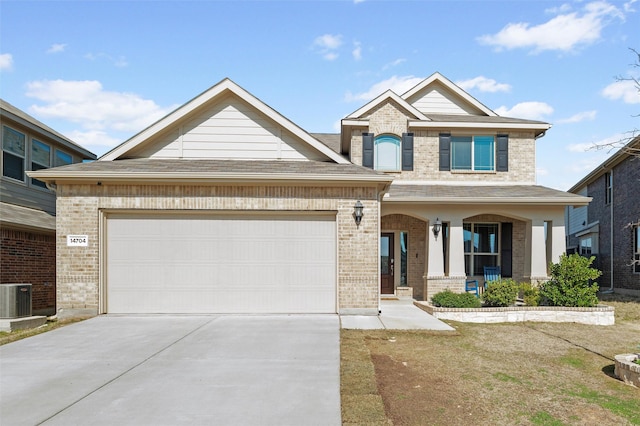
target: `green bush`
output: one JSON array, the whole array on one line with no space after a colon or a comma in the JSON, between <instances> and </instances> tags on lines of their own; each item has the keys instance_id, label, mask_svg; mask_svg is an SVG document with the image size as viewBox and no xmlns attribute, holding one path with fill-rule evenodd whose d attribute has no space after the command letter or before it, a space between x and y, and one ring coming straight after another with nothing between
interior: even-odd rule
<instances>
[{"instance_id":1,"label":"green bush","mask_svg":"<svg viewBox=\"0 0 640 426\"><path fill-rule=\"evenodd\" d=\"M521 294L525 305L530 306L538 306L540 302L540 292L538 287L528 282L524 282L519 284L519 294Z\"/></svg>"},{"instance_id":2,"label":"green bush","mask_svg":"<svg viewBox=\"0 0 640 426\"><path fill-rule=\"evenodd\" d=\"M559 263L550 265L551 275L551 279L540 286L541 303L545 305L554 306L577 307L590 307L598 305L597 293L598 289L598 284L590 281L597 279L601 274L600 270L590 267L595 257L587 258L577 254L573 254L568 256L563 254L560 259Z\"/></svg>"},{"instance_id":3,"label":"green bush","mask_svg":"<svg viewBox=\"0 0 640 426\"><path fill-rule=\"evenodd\" d=\"M514 305L518 294L519 286L514 280L509 278L510 279L503 279L499 281L488 282L487 287L482 295L482 299L484 302L485 306L496 307L501 307Z\"/></svg>"},{"instance_id":4,"label":"green bush","mask_svg":"<svg viewBox=\"0 0 640 426\"><path fill-rule=\"evenodd\" d=\"M473 293L454 293L448 289L431 296L432 304L437 307L460 308L477 308L481 307L481 302Z\"/></svg>"}]
</instances>

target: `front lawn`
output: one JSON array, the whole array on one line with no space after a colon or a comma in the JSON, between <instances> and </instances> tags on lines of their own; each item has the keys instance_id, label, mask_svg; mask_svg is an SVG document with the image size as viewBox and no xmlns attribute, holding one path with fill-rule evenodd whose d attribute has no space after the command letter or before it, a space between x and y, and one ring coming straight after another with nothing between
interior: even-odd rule
<instances>
[{"instance_id":1,"label":"front lawn","mask_svg":"<svg viewBox=\"0 0 640 426\"><path fill-rule=\"evenodd\" d=\"M640 390L613 378L615 354L637 352L640 341L640 299L605 296L602 303L615 306L617 323L613 326L597 326L561 323L477 324L449 323L458 330L454 335L418 331L342 330L341 353L342 378L341 383L343 424L398 425L622 425L640 425Z\"/></svg>"}]
</instances>

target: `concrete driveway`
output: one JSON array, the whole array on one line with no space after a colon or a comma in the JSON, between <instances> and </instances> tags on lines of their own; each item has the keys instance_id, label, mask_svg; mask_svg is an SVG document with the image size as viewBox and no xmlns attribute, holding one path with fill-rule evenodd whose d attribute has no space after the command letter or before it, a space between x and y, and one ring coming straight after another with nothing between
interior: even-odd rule
<instances>
[{"instance_id":1,"label":"concrete driveway","mask_svg":"<svg viewBox=\"0 0 640 426\"><path fill-rule=\"evenodd\" d=\"M0 347L0 423L4 425L280 425L337 425L341 424L339 384L339 319L337 315L299 315L239 316L101 316Z\"/></svg>"}]
</instances>

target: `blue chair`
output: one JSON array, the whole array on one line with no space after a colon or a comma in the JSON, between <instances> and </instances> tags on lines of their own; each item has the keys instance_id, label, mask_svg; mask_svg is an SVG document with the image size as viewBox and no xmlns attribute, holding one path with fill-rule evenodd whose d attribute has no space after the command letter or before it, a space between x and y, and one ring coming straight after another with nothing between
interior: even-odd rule
<instances>
[{"instance_id":1,"label":"blue chair","mask_svg":"<svg viewBox=\"0 0 640 426\"><path fill-rule=\"evenodd\" d=\"M500 281L501 279L501 273L500 266L485 266L484 269L484 287L486 290L487 284L488 283L494 281Z\"/></svg>"},{"instance_id":2,"label":"blue chair","mask_svg":"<svg viewBox=\"0 0 640 426\"><path fill-rule=\"evenodd\" d=\"M475 280L467 280L465 283L465 292L474 291L477 298L479 295L478 280L474 279Z\"/></svg>"}]
</instances>

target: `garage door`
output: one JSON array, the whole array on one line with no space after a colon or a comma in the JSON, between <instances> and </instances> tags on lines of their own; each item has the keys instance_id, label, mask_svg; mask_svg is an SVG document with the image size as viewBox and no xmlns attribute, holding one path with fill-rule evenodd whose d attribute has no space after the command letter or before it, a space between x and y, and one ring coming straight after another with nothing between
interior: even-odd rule
<instances>
[{"instance_id":1,"label":"garage door","mask_svg":"<svg viewBox=\"0 0 640 426\"><path fill-rule=\"evenodd\" d=\"M110 313L336 313L336 231L335 214L312 214L298 213L271 215L262 214L246 215L110 215L107 220L106 272L106 311Z\"/></svg>"}]
</instances>

